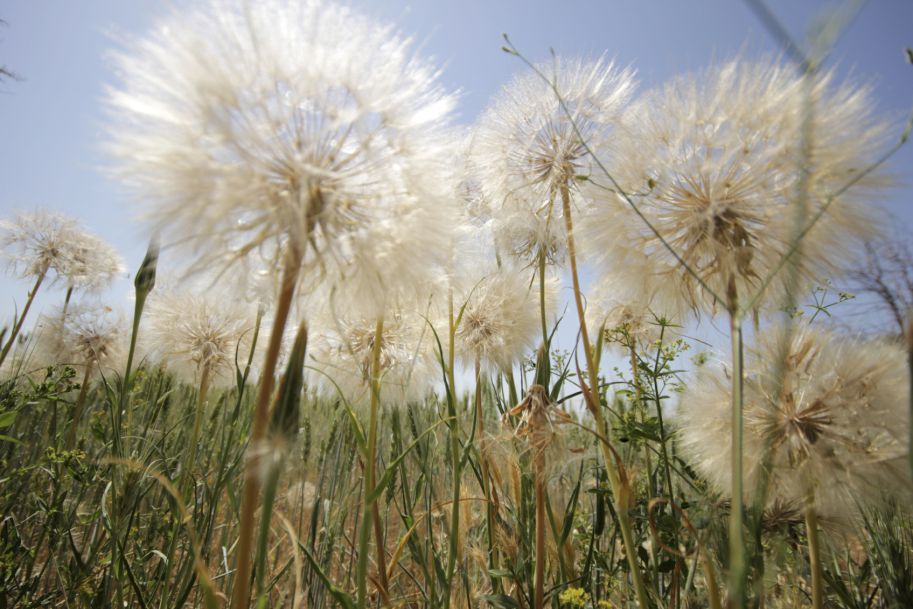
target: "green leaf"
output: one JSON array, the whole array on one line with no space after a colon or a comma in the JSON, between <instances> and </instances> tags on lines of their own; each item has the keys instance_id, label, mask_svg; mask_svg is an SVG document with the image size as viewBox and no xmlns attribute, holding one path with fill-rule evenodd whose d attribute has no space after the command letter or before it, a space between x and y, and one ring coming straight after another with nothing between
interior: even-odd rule
<instances>
[{"instance_id":1,"label":"green leaf","mask_svg":"<svg viewBox=\"0 0 913 609\"><path fill-rule=\"evenodd\" d=\"M406 456L418 445L421 440L443 422L443 420L436 423L427 429L417 438L407 446L405 450L390 463L385 470L379 482L372 491L368 494L367 499L369 504L374 502L381 494L392 479L396 469Z\"/></svg>"},{"instance_id":2,"label":"green leaf","mask_svg":"<svg viewBox=\"0 0 913 609\"><path fill-rule=\"evenodd\" d=\"M345 592L335 586L323 570L307 547L303 544L299 542L299 547L302 551L313 569L330 593L344 609L356 609L356 604L352 596Z\"/></svg>"},{"instance_id":3,"label":"green leaf","mask_svg":"<svg viewBox=\"0 0 913 609\"><path fill-rule=\"evenodd\" d=\"M5 428L11 426L15 420L17 415L17 411L10 411L0 414L0 428Z\"/></svg>"},{"instance_id":4,"label":"green leaf","mask_svg":"<svg viewBox=\"0 0 913 609\"><path fill-rule=\"evenodd\" d=\"M581 462L576 485L572 493L565 510L565 514L559 541L558 546L561 546L567 539L572 529L574 516L577 508L578 500L583 474L583 462Z\"/></svg>"}]
</instances>

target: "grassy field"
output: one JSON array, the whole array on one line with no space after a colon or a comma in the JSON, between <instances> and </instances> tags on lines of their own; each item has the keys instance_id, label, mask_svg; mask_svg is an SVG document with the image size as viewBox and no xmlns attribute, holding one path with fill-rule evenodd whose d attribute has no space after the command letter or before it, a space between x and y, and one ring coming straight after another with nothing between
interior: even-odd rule
<instances>
[{"instance_id":1,"label":"grassy field","mask_svg":"<svg viewBox=\"0 0 913 609\"><path fill-rule=\"evenodd\" d=\"M913 606L911 395L910 260L902 239L890 251L877 247L887 223L873 203L896 180L887 163L907 141L913 121L898 125L874 115L871 91L820 67L824 57L786 46L783 58L735 58L637 95L634 72L603 59L562 58L534 65L504 36L504 49L521 69L470 131L451 126L456 98L437 83L438 72L390 29L329 3L213 0L164 23L114 56L122 82L108 90L110 174L145 201L157 235L134 279L133 310L124 314L100 296L124 267L117 253L71 218L39 209L1 220L0 245L11 272L23 280L23 304L0 337L0 607L191 607L596 609L777 608L899 609ZM851 295L832 286L849 267L861 287L886 303L898 327L892 336L871 327L848 331L838 323ZM722 328L730 344L712 351L691 335L698 321ZM62 287L59 307L28 315L36 293ZM159 269L159 237L169 252L183 251L180 268Z\"/></svg>"}]
</instances>

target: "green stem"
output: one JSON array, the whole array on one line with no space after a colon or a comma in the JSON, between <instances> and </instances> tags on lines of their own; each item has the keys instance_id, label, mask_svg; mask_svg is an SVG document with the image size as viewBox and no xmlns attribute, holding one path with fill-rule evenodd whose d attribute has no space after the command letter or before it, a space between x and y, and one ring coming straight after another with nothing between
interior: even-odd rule
<instances>
[{"instance_id":1,"label":"green stem","mask_svg":"<svg viewBox=\"0 0 913 609\"><path fill-rule=\"evenodd\" d=\"M190 450L181 475L181 480L178 487L181 492L184 492L186 482L191 475L196 459L201 428L206 403L208 395L210 374L210 363L207 361L202 367L194 419L191 441Z\"/></svg>"},{"instance_id":2,"label":"green stem","mask_svg":"<svg viewBox=\"0 0 913 609\"><path fill-rule=\"evenodd\" d=\"M539 251L538 259L539 291L541 330L542 328L543 343L548 350L549 338L546 310L546 256L544 246Z\"/></svg>"},{"instance_id":3,"label":"green stem","mask_svg":"<svg viewBox=\"0 0 913 609\"><path fill-rule=\"evenodd\" d=\"M486 507L488 554L488 563L489 571L498 571L499 563L495 536L496 516L494 510L495 502L492 496L492 492L484 434L484 417L482 403L481 363L480 357L477 353L475 360L475 402L476 424L476 439L479 455L482 483L482 489ZM500 590L500 579L492 574L490 578L493 593L497 594Z\"/></svg>"},{"instance_id":4,"label":"green stem","mask_svg":"<svg viewBox=\"0 0 913 609\"><path fill-rule=\"evenodd\" d=\"M462 549L458 543L459 535L461 484L461 460L459 436L460 432L456 401L455 375L454 371L455 361L455 336L457 328L453 308L453 296L451 291L449 302L449 310L450 328L448 360L448 380L450 387L448 394L448 418L450 418L450 444L452 475L452 498L451 523L449 538L447 580L444 595L444 609L449 609L450 603L453 578L455 574L457 564L461 559Z\"/></svg>"},{"instance_id":5,"label":"green stem","mask_svg":"<svg viewBox=\"0 0 913 609\"><path fill-rule=\"evenodd\" d=\"M587 329L577 266L569 190L567 184L561 184L561 191L566 232L568 256L570 265L574 296L580 325L580 333L586 361L592 399L590 409L596 421L597 431L600 435L605 434L607 430L602 412L599 394L598 371L595 365L595 360ZM637 561L637 549L634 544L628 511L631 490L626 480L623 486L613 455L605 442L599 441L612 490L613 498L627 558L640 609L646 609L650 607L646 590Z\"/></svg>"},{"instance_id":6,"label":"green stem","mask_svg":"<svg viewBox=\"0 0 913 609\"><path fill-rule=\"evenodd\" d=\"M545 447L537 444L536 442L534 460L535 495L536 507L535 538L535 576L534 609L544 609L544 571L546 556L546 508L545 503L546 499L545 492L545 458L544 453Z\"/></svg>"},{"instance_id":7,"label":"green stem","mask_svg":"<svg viewBox=\"0 0 913 609\"><path fill-rule=\"evenodd\" d=\"M906 334L909 381L913 387L913 308L908 313L907 327ZM908 457L911 473L913 473L913 391L911 391L909 402L909 428L908 447L912 447L908 451Z\"/></svg>"},{"instance_id":8,"label":"green stem","mask_svg":"<svg viewBox=\"0 0 913 609\"><path fill-rule=\"evenodd\" d=\"M139 330L140 321L148 293L142 293L138 291L136 297L129 350L116 419L117 427L115 438L119 451L119 456L123 457L130 453L127 440L133 425L133 414L129 394L131 387L131 375ZM122 413L126 413L126 421L125 428L121 426L121 419Z\"/></svg>"},{"instance_id":9,"label":"green stem","mask_svg":"<svg viewBox=\"0 0 913 609\"><path fill-rule=\"evenodd\" d=\"M90 360L87 364L79 394L75 403L66 442L67 450L71 450L75 448L77 436L78 425L81 418L85 402L91 372L93 364Z\"/></svg>"},{"instance_id":10,"label":"green stem","mask_svg":"<svg viewBox=\"0 0 913 609\"><path fill-rule=\"evenodd\" d=\"M665 331L665 324L660 329L659 345L654 363L654 373L653 378L654 392L660 436L662 456L665 468L665 473L670 502L675 502L673 487L673 479L671 469L671 462L668 454L667 439L665 432L662 410L661 398L658 384L659 362Z\"/></svg>"},{"instance_id":11,"label":"green stem","mask_svg":"<svg viewBox=\"0 0 913 609\"><path fill-rule=\"evenodd\" d=\"M47 273L47 268L39 274L35 283L32 289L28 294L26 302L21 315L19 317L9 338L0 353L0 365L2 365L11 349L21 329L27 314L32 304L36 294L42 283Z\"/></svg>"},{"instance_id":12,"label":"green stem","mask_svg":"<svg viewBox=\"0 0 913 609\"><path fill-rule=\"evenodd\" d=\"M383 317L377 319L372 350L371 373L371 389L369 422L365 463L365 485L362 498L362 520L359 531L356 575L358 591L358 609L365 609L367 602L367 571L369 536L373 521L376 502L370 498L376 485L375 478L375 466L377 447L377 428L379 408L381 367L381 354L383 338ZM380 539L377 550L379 555L378 569L386 571L382 563L384 548ZM386 602L387 590L381 585L381 593Z\"/></svg>"},{"instance_id":13,"label":"green stem","mask_svg":"<svg viewBox=\"0 0 913 609\"><path fill-rule=\"evenodd\" d=\"M371 432L374 440L369 439L369 450L371 457L368 466L370 473L370 487L373 492L377 477L376 471L377 463L377 426L379 407L381 368L381 351L383 344L383 320L379 319L376 325L373 351L372 356L372 368L374 375L372 382L372 397ZM384 606L389 606L389 585L387 577L384 536L378 503L375 499L371 504L371 513L375 537L379 590Z\"/></svg>"},{"instance_id":14,"label":"green stem","mask_svg":"<svg viewBox=\"0 0 913 609\"><path fill-rule=\"evenodd\" d=\"M743 525L743 368L743 344L741 322L733 312L730 316L730 323L732 347L732 429L731 433L732 451L731 461L732 497L729 526L730 566L729 584L731 601L733 609L744 609L746 605L747 579L747 567Z\"/></svg>"},{"instance_id":15,"label":"green stem","mask_svg":"<svg viewBox=\"0 0 913 609\"><path fill-rule=\"evenodd\" d=\"M269 537L270 523L284 458L279 460L270 464L264 488L264 494L261 523L257 545L255 570L257 609L266 608L266 594L265 579L267 546Z\"/></svg>"},{"instance_id":16,"label":"green stem","mask_svg":"<svg viewBox=\"0 0 913 609\"><path fill-rule=\"evenodd\" d=\"M822 609L823 605L823 576L822 574L817 514L814 506L813 499L810 499L806 507L805 516L809 554L809 564L811 572L812 596L812 609Z\"/></svg>"}]
</instances>

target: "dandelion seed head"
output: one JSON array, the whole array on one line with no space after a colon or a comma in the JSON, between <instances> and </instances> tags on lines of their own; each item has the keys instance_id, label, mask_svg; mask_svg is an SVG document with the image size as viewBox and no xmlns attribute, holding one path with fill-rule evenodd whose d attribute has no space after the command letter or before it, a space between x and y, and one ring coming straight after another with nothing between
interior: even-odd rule
<instances>
[{"instance_id":1,"label":"dandelion seed head","mask_svg":"<svg viewBox=\"0 0 913 609\"><path fill-rule=\"evenodd\" d=\"M606 275L645 285L655 297L698 312L745 304L776 267L797 235L834 194L874 160L887 132L887 124L873 117L870 90L847 83L838 84L830 71L803 79L792 67L773 61L750 62L735 60L697 74L682 76L644 96L628 114L614 146L610 172L643 215L710 289L725 302L715 302L601 175L586 189L594 201L582 226L582 238ZM874 172L840 195L803 239L800 252L794 257L802 281L833 275L849 242L872 234L873 218L868 208L869 197L885 184L885 175ZM762 305L779 306L788 288L787 272L778 274L765 293ZM808 188L804 216L799 218L802 185Z\"/></svg>"},{"instance_id":2,"label":"dandelion seed head","mask_svg":"<svg viewBox=\"0 0 913 609\"><path fill-rule=\"evenodd\" d=\"M112 247L96 236L84 230L76 219L57 213L39 209L34 211L20 213L12 220L0 220L0 247L12 270L23 279L49 276L51 281L63 284L67 289L91 291L99 291L105 288L118 276L124 273L123 260Z\"/></svg>"},{"instance_id":3,"label":"dandelion seed head","mask_svg":"<svg viewBox=\"0 0 913 609\"><path fill-rule=\"evenodd\" d=\"M300 2L212 0L198 9L170 16L149 36L114 57L123 84L107 93L112 119L110 150L119 162L113 173L151 203L148 215L170 241L187 244L195 257L194 268L226 267L253 255L273 269L284 264L288 256L300 260L312 288L324 281L352 283L363 300L388 300L399 285L407 289L425 282L435 245L449 232L454 183L447 166L450 143L446 125L455 100L437 85L437 70L411 55L409 41L347 9L317 0Z\"/></svg>"},{"instance_id":4,"label":"dandelion seed head","mask_svg":"<svg viewBox=\"0 0 913 609\"><path fill-rule=\"evenodd\" d=\"M786 341L782 331L764 339L758 349L749 353L744 386L744 454L745 488L750 496L761 478L766 445L770 447L769 501L803 504L811 494L816 508L823 516L847 520L857 512L857 502L878 501L885 491L906 499L913 490L907 465L909 384L904 351L893 344L857 340L806 327ZM720 493L731 493L731 379L722 367L702 366L682 397L679 415L679 435L683 452Z\"/></svg>"},{"instance_id":5,"label":"dandelion seed head","mask_svg":"<svg viewBox=\"0 0 913 609\"><path fill-rule=\"evenodd\" d=\"M536 67L547 76L561 95L576 127L560 104L550 83L531 70L516 77L502 89L480 120L473 138L471 162L491 211L499 238L512 253L525 260L535 260L542 250L553 262L562 259L565 239L559 190L563 185L569 187L575 203L581 195L577 187L577 175L592 175L594 167L583 142L596 149L611 137L622 111L632 95L635 86L632 71L616 68L612 62L559 58L552 62L544 62Z\"/></svg>"}]
</instances>

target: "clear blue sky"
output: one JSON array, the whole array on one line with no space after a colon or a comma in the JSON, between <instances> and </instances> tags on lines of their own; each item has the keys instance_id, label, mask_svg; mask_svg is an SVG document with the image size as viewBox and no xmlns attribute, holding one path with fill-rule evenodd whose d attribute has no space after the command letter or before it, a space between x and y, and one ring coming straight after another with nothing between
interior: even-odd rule
<instances>
[{"instance_id":1,"label":"clear blue sky","mask_svg":"<svg viewBox=\"0 0 913 609\"><path fill-rule=\"evenodd\" d=\"M22 75L23 81L0 83L0 216L7 217L17 210L43 206L79 217L90 229L118 247L133 273L144 254L148 234L132 219L136 210L127 196L98 170L106 161L100 150L103 86L114 79L104 55L114 44L112 34L129 37L141 35L166 3L149 0L8 0L0 6L0 18L8 23L0 29L0 63ZM546 58L550 47L562 54L606 55L637 69L642 91L675 75L740 53L751 56L776 50L776 43L747 6L736 0L572 0L546 2L540 0L436 1L350 0L351 7L395 24L402 33L415 37L423 55L433 56L444 69L444 85L462 91L460 122L472 123L493 95L521 66L520 61L501 52L501 33L508 32L515 44L534 60ZM840 71L873 83L880 111L902 122L913 103L913 67L903 61L903 48L913 45L913 3L909 0L871 0L851 24L831 56ZM770 5L797 39L803 39L817 13L838 3L786 0L771 0ZM913 189L909 180L913 166L912 144L895 157L894 168L906 181L886 202L886 207L913 227ZM22 305L27 285L0 273L0 319L9 319L15 305ZM131 284L124 278L113 292L115 300L124 300ZM62 300L60 292L47 292L38 307ZM180 8L190 2L172 2Z\"/></svg>"}]
</instances>

